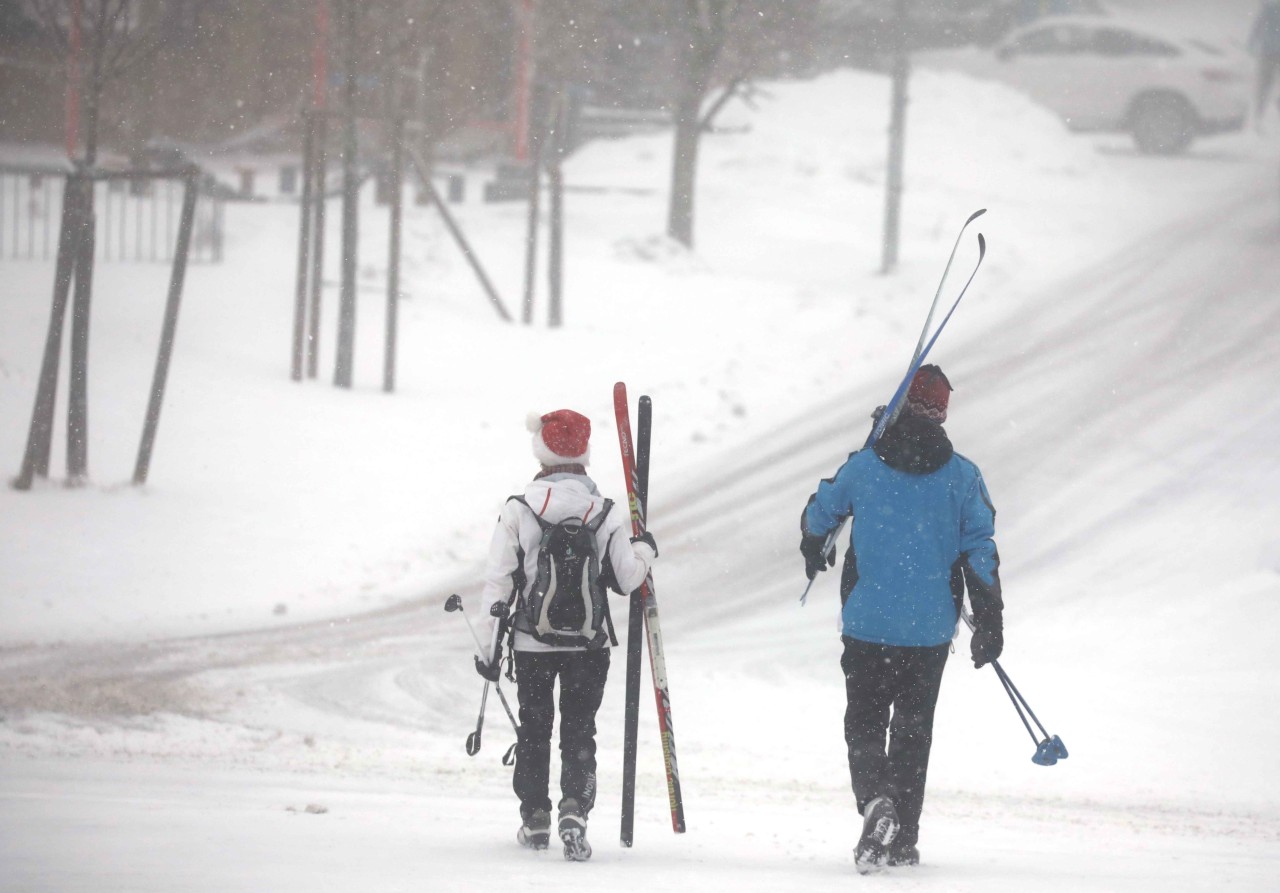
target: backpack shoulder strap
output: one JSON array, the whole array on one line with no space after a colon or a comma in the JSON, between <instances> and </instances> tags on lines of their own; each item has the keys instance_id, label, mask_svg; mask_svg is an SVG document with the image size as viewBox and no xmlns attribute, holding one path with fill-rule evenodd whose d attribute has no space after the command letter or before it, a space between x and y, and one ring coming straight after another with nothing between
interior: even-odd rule
<instances>
[{"instance_id":1,"label":"backpack shoulder strap","mask_svg":"<svg viewBox=\"0 0 1280 893\"><path fill-rule=\"evenodd\" d=\"M554 525L547 521L538 514L521 495L513 495L508 498L508 502L516 502L524 506L530 513L535 521L544 532Z\"/></svg>"},{"instance_id":2,"label":"backpack shoulder strap","mask_svg":"<svg viewBox=\"0 0 1280 893\"><path fill-rule=\"evenodd\" d=\"M602 509L595 519L588 523L587 525L594 535L604 523L613 505L611 500L605 498Z\"/></svg>"}]
</instances>

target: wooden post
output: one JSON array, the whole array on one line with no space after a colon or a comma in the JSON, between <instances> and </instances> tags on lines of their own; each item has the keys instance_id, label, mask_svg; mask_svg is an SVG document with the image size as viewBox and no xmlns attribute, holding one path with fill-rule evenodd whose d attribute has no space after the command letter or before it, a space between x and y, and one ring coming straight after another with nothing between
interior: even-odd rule
<instances>
[{"instance_id":1,"label":"wooden post","mask_svg":"<svg viewBox=\"0 0 1280 893\"><path fill-rule=\"evenodd\" d=\"M21 469L11 486L19 490L29 490L36 476L47 477L49 466L56 400L57 383L66 311L83 229L79 216L83 180L73 174L65 180L63 196L63 207L56 261L52 308L27 444Z\"/></svg>"},{"instance_id":2,"label":"wooden post","mask_svg":"<svg viewBox=\"0 0 1280 893\"><path fill-rule=\"evenodd\" d=\"M554 114L548 168L549 213L548 260L548 326L556 329L563 324L563 306L562 297L563 273L564 191L562 161L567 150L567 130L569 119L568 97L562 88L553 101Z\"/></svg>"},{"instance_id":3,"label":"wooden post","mask_svg":"<svg viewBox=\"0 0 1280 893\"><path fill-rule=\"evenodd\" d=\"M403 195L403 118L396 114L392 120L391 171L392 191L387 284L386 339L384 355L384 377L383 390L389 394L395 390L397 333L399 290L399 272L401 253L401 234Z\"/></svg>"},{"instance_id":4,"label":"wooden post","mask_svg":"<svg viewBox=\"0 0 1280 893\"><path fill-rule=\"evenodd\" d=\"M314 143L315 115L303 112L303 140L302 187L300 199L300 220L297 270L296 274L291 371L292 380L301 382L303 375L305 334L306 329L307 291L310 263L311 231L314 176Z\"/></svg>"},{"instance_id":5,"label":"wooden post","mask_svg":"<svg viewBox=\"0 0 1280 893\"><path fill-rule=\"evenodd\" d=\"M176 332L176 328L189 251L198 190L196 177L193 171L185 178L182 208L176 245L174 251L174 262L168 294L159 350L133 480L134 485L145 485L149 470Z\"/></svg>"},{"instance_id":6,"label":"wooden post","mask_svg":"<svg viewBox=\"0 0 1280 893\"><path fill-rule=\"evenodd\" d=\"M307 377L314 380L318 375L319 328L322 300L326 207L327 175L328 160L326 143L327 139L327 116L318 115L315 134L316 143L314 209L314 241L311 256L310 297L307 364Z\"/></svg>"},{"instance_id":7,"label":"wooden post","mask_svg":"<svg viewBox=\"0 0 1280 893\"><path fill-rule=\"evenodd\" d=\"M535 294L536 264L539 226L541 174L543 155L544 132L539 116L533 116L534 128L530 136L532 147L532 161L528 171L529 179L528 205L526 231L526 252L522 309L522 321L526 326L532 323Z\"/></svg>"},{"instance_id":8,"label":"wooden post","mask_svg":"<svg viewBox=\"0 0 1280 893\"><path fill-rule=\"evenodd\" d=\"M907 45L907 0L896 0L895 31L896 40L892 74L891 115L890 124L881 274L889 274L896 270L898 262L901 208L903 194L906 116L910 67Z\"/></svg>"},{"instance_id":9,"label":"wooden post","mask_svg":"<svg viewBox=\"0 0 1280 893\"><path fill-rule=\"evenodd\" d=\"M87 175L82 182L81 193L78 204L81 233L77 246L71 319L69 396L68 405L67 482L69 486L79 486L87 480L88 396L88 357L95 245L94 183Z\"/></svg>"},{"instance_id":10,"label":"wooden post","mask_svg":"<svg viewBox=\"0 0 1280 893\"><path fill-rule=\"evenodd\" d=\"M307 340L307 378L315 379L318 373L319 322L322 292L325 210L327 182L327 118L323 113L327 105L327 90L329 38L329 0L315 0L315 31L312 52L312 95L314 154L314 229L311 271L309 321Z\"/></svg>"},{"instance_id":11,"label":"wooden post","mask_svg":"<svg viewBox=\"0 0 1280 893\"><path fill-rule=\"evenodd\" d=\"M563 200L564 195L562 169L558 157L548 167L549 214L548 259L548 325L552 328L560 327L563 322L562 288L563 282Z\"/></svg>"},{"instance_id":12,"label":"wooden post","mask_svg":"<svg viewBox=\"0 0 1280 893\"><path fill-rule=\"evenodd\" d=\"M358 213L359 187L357 165L356 99L357 93L356 62L356 35L357 0L345 0L345 93L343 161L342 248L337 349L335 369L335 386L350 388L353 382L354 350L356 319L356 282L358 247Z\"/></svg>"},{"instance_id":13,"label":"wooden post","mask_svg":"<svg viewBox=\"0 0 1280 893\"><path fill-rule=\"evenodd\" d=\"M433 206L438 210L447 229L472 269L490 302L503 321L511 322L512 318L472 248L429 178L429 169L422 153L415 147L409 147L409 156L423 188L427 193Z\"/></svg>"}]
</instances>

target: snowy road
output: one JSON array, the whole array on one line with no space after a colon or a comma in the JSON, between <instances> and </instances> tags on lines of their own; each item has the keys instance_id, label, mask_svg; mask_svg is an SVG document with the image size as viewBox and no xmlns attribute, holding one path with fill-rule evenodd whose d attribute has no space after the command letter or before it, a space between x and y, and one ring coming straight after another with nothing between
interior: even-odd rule
<instances>
[{"instance_id":1,"label":"snowy road","mask_svg":"<svg viewBox=\"0 0 1280 893\"><path fill-rule=\"evenodd\" d=\"M855 824L844 761L833 574L818 584L806 610L794 604L803 580L795 547L795 520L812 486L858 444L888 379L831 394L741 454L666 478L657 407L652 524L664 550L657 573L690 833L678 839L667 830L659 753L648 702L642 715L640 814L634 851L614 847L620 770L621 650L600 722L601 800L592 820L598 855L588 868L520 852L511 842L517 815L498 757L512 739L501 710L491 703L483 754L468 760L462 748L479 692L462 623L441 611L446 590L376 613L281 629L134 644L38 646L0 651L0 736L8 754L0 771L0 890L445 890L560 887L570 872L590 871L603 890L695 883L710 890L847 889ZM1280 696L1272 658L1280 564L1253 576L1229 572L1264 555L1280 467L1273 445L1279 437L1280 227L1273 202L1258 200L1259 184L1244 174L1214 204L1118 250L1112 259L998 313L978 307L937 356L957 384L950 430L960 449L983 466L999 509L1009 611L1006 665L1048 725L1072 746L1072 759L1048 770L1029 763L1031 747L990 674L975 674L957 654L944 686L922 845L927 865L885 879L897 889L950 891L1274 889L1280 853L1280 776L1268 761L1280 715L1257 707ZM1128 560L1098 569L1091 556L1118 552ZM1060 394L1035 385L1036 377L1066 386Z\"/></svg>"}]
</instances>

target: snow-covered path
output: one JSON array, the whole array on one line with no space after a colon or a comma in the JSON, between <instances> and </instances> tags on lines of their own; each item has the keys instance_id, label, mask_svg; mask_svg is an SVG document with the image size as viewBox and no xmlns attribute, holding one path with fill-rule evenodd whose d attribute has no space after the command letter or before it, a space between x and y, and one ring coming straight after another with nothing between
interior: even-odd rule
<instances>
[{"instance_id":1,"label":"snow-covered path","mask_svg":"<svg viewBox=\"0 0 1280 893\"><path fill-rule=\"evenodd\" d=\"M586 883L603 890L701 889L838 891L857 885L915 891L1062 891L1273 889L1277 842L1272 834L1232 816L1164 810L1116 810L1089 804L937 796L930 805L930 858L917 869L862 880L848 862L850 809L838 796L728 791L690 803L697 824L680 839L647 822L634 850L621 850L605 831L616 826L616 806L603 801L595 813L595 856L588 866L564 863L554 851L534 855L515 846L506 792L473 790L432 778L358 778L232 770L202 766L19 760L0 788L0 861L5 891L129 890L133 893L250 890L400 891L557 890ZM658 800L642 797L638 805L651 815L662 808Z\"/></svg>"},{"instance_id":2,"label":"snow-covered path","mask_svg":"<svg viewBox=\"0 0 1280 893\"><path fill-rule=\"evenodd\" d=\"M662 404L656 406L653 526L664 548L658 576L690 833L678 839L667 831L659 751L645 702L636 849L616 848L622 652L600 721L601 801L592 819L598 857L586 868L524 853L511 844L516 812L498 757L512 738L492 703L483 754L469 761L461 750L478 694L462 623L441 611L446 590L369 615L255 632L130 644L38 645L0 653L0 701L9 753L0 776L0 887L6 890L453 889L562 886L566 871L589 871L603 889L651 890L656 883L752 890L847 888L855 823L844 763L833 574L820 582L802 611L794 522L809 491L865 434L867 411L890 386L886 379L834 391L758 441L750 454L727 454L671 478L663 477ZM919 870L887 876L894 888L943 891L1272 889L1280 857L1280 777L1268 760L1280 717L1266 708L1280 693L1271 653L1278 613L1270 501L1280 489L1280 456L1264 446L1280 435L1276 208L1257 199L1258 183L1244 175L1212 204L1118 250L1109 262L993 312L993 294L978 299L937 358L956 382L950 434L985 470L998 507L1009 615L1005 664L1047 724L1072 747L1072 758L1049 770L1030 764L1031 747L989 672L974 673L958 653L944 686ZM1092 554L1127 560L1095 568Z\"/></svg>"}]
</instances>

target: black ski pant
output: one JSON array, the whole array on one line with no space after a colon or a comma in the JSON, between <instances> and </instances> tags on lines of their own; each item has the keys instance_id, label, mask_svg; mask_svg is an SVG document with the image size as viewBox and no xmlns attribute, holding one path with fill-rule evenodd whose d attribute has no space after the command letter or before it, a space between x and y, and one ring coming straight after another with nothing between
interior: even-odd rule
<instances>
[{"instance_id":1,"label":"black ski pant","mask_svg":"<svg viewBox=\"0 0 1280 893\"><path fill-rule=\"evenodd\" d=\"M918 842L920 816L922 811L935 708L950 643L928 647L889 646L864 642L845 636L841 665L846 681L847 706L845 716L845 734L852 785L860 814L877 797L886 796L893 801L902 826L896 842L914 845Z\"/></svg>"},{"instance_id":2,"label":"black ski pant","mask_svg":"<svg viewBox=\"0 0 1280 893\"><path fill-rule=\"evenodd\" d=\"M601 704L609 667L609 649L595 651L515 652L520 722L513 787L520 800L522 818L527 819L532 811L539 808L552 811L549 796L550 748L555 714L554 683L559 678L561 776L560 783L562 797L576 799L585 818L593 806L596 792L596 714Z\"/></svg>"}]
</instances>

